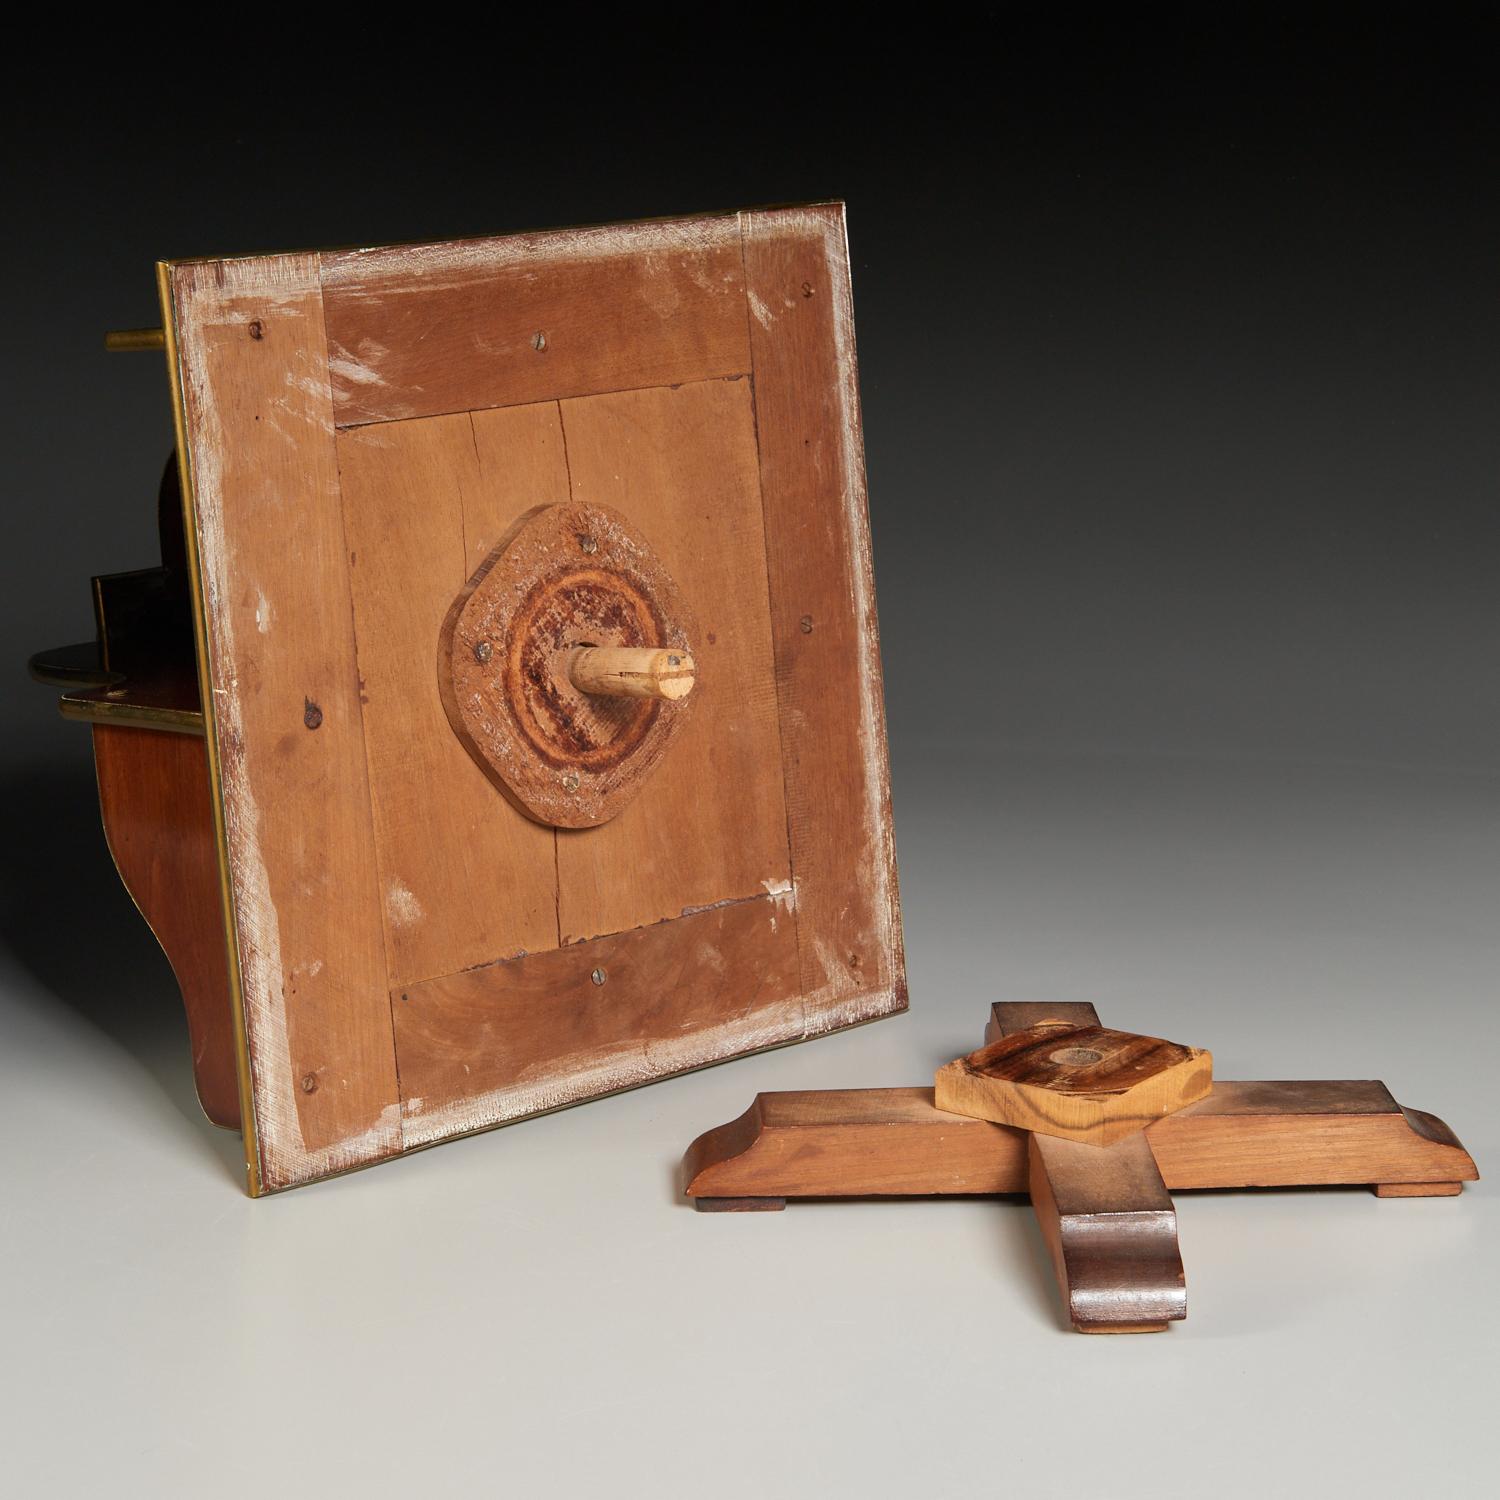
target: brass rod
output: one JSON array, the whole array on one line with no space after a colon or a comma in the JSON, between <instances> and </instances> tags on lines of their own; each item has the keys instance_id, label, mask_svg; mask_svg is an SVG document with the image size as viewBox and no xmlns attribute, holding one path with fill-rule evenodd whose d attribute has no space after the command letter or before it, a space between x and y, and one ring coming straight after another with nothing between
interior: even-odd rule
<instances>
[{"instance_id":1,"label":"brass rod","mask_svg":"<svg viewBox=\"0 0 1500 1500\"><path fill-rule=\"evenodd\" d=\"M160 327L108 331L105 336L105 349L111 352L128 352L146 350L161 351L166 349L165 329Z\"/></svg>"}]
</instances>

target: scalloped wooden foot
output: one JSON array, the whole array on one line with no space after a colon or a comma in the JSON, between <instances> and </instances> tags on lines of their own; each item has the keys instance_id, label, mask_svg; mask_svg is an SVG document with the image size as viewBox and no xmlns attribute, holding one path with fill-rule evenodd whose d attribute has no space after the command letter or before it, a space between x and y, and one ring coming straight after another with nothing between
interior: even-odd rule
<instances>
[{"instance_id":1,"label":"scalloped wooden foot","mask_svg":"<svg viewBox=\"0 0 1500 1500\"><path fill-rule=\"evenodd\" d=\"M1053 1259L1071 1325L1083 1332L1158 1332L1185 1315L1185 1291L1171 1190L1254 1187L1364 1185L1381 1197L1451 1197L1479 1175L1471 1157L1442 1119L1398 1104L1382 1083L1372 1081L1216 1082L1209 1096L1110 1146L1089 1146L937 1109L930 1087L761 1093L743 1115L698 1137L682 1159L684 1193L707 1210L779 1208L792 1198L1029 1194ZM1048 1020L1097 1025L1092 1006L994 1006L987 1041Z\"/></svg>"}]
</instances>

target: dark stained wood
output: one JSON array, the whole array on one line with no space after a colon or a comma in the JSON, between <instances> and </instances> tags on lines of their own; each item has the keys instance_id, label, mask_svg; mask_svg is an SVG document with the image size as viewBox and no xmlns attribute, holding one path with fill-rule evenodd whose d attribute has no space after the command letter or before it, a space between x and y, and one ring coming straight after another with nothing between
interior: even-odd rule
<instances>
[{"instance_id":1,"label":"dark stained wood","mask_svg":"<svg viewBox=\"0 0 1500 1500\"><path fill-rule=\"evenodd\" d=\"M492 964L392 992L403 1099L403 1130L408 1146L521 1117L698 1067L723 1055L795 1040L802 1035L802 1013L796 995L796 934L776 897L762 895L645 928Z\"/></svg>"},{"instance_id":2,"label":"dark stained wood","mask_svg":"<svg viewBox=\"0 0 1500 1500\"><path fill-rule=\"evenodd\" d=\"M1015 1194L1027 1192L1026 1132L937 1110L930 1087L761 1093L741 1118L699 1136L683 1158L683 1185L688 1196L838 1197ZM1447 1183L1476 1180L1479 1175L1470 1156L1445 1125L1437 1132L1414 1129L1415 1111L1402 1110L1380 1083L1219 1082L1209 1099L1159 1121L1146 1131L1167 1189Z\"/></svg>"},{"instance_id":3,"label":"dark stained wood","mask_svg":"<svg viewBox=\"0 0 1500 1500\"><path fill-rule=\"evenodd\" d=\"M1088 1002L995 1002L991 1007L984 1034L985 1045L994 1043L1010 1033L1045 1024L1074 1027L1097 1026L1101 1024L1096 1008Z\"/></svg>"},{"instance_id":4,"label":"dark stained wood","mask_svg":"<svg viewBox=\"0 0 1500 1500\"><path fill-rule=\"evenodd\" d=\"M1028 1190L1071 1326L1079 1332L1120 1333L1163 1331L1169 1322L1186 1317L1185 1276L1178 1242L1176 1212L1146 1134L1139 1130L1102 1146L1034 1132L1027 1137ZM1078 1068L1087 1077L1105 1066L1116 1085L1136 1061L1154 1078L1197 1061L1192 1050L1091 1025L1059 1026L1039 1014L1041 1007L1016 1005L990 1018L1000 1035L976 1056L1003 1070L1007 1058L1019 1064L1009 1077L1040 1080L1046 1089L1071 1081L1068 1069L1057 1080L1048 1061L1037 1062L1031 1051L1041 1036L1044 1053L1052 1044L1084 1048L1100 1060ZM1022 1045L1007 1054L1007 1043Z\"/></svg>"},{"instance_id":5,"label":"dark stained wood","mask_svg":"<svg viewBox=\"0 0 1500 1500\"><path fill-rule=\"evenodd\" d=\"M749 372L750 356L737 218L733 215L327 254L322 261L335 417L340 427L719 378Z\"/></svg>"},{"instance_id":6,"label":"dark stained wood","mask_svg":"<svg viewBox=\"0 0 1500 1500\"><path fill-rule=\"evenodd\" d=\"M1094 1025L1074 1026L1046 1022L1018 1029L939 1069L935 1078L936 1102L944 1109L1094 1145L1107 1145L1139 1130L1151 1122L1207 1095L1212 1086L1212 1056L1201 1049Z\"/></svg>"},{"instance_id":7,"label":"dark stained wood","mask_svg":"<svg viewBox=\"0 0 1500 1500\"><path fill-rule=\"evenodd\" d=\"M907 996L889 803L889 782L843 206L828 204L742 215L769 586L793 882L797 896L801 979L810 1033L905 1009Z\"/></svg>"},{"instance_id":8,"label":"dark stained wood","mask_svg":"<svg viewBox=\"0 0 1500 1500\"><path fill-rule=\"evenodd\" d=\"M241 1122L227 957L205 746L201 737L100 724L92 732L102 818L108 845L123 882L160 943L181 989L186 1012L197 1094L205 1114L216 1125L238 1130Z\"/></svg>"},{"instance_id":9,"label":"dark stained wood","mask_svg":"<svg viewBox=\"0 0 1500 1500\"><path fill-rule=\"evenodd\" d=\"M1028 1146L1028 1189L1070 1323L1079 1332L1139 1332L1164 1330L1169 1322L1186 1316L1185 1278L1178 1241L1176 1213L1144 1133L1137 1133L1108 1146L1097 1146L1031 1133Z\"/></svg>"},{"instance_id":10,"label":"dark stained wood","mask_svg":"<svg viewBox=\"0 0 1500 1500\"><path fill-rule=\"evenodd\" d=\"M695 1200L695 1208L701 1212L714 1212L718 1213L779 1211L785 1208L785 1199L763 1198L731 1199L725 1198L699 1198Z\"/></svg>"}]
</instances>

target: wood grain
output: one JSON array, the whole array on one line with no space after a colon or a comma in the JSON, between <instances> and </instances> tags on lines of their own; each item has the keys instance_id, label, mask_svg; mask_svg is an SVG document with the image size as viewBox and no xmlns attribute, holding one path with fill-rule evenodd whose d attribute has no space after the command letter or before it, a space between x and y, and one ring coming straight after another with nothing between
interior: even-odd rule
<instances>
[{"instance_id":1,"label":"wood grain","mask_svg":"<svg viewBox=\"0 0 1500 1500\"><path fill-rule=\"evenodd\" d=\"M1025 1193L1028 1185L1027 1132L937 1110L930 1087L769 1093L758 1095L744 1115L697 1138L683 1159L683 1190L693 1197L847 1197ZM1316 1185L1445 1184L1478 1179L1474 1163L1452 1132L1433 1116L1402 1108L1379 1082L1247 1082L1219 1081L1209 1098L1149 1127L1147 1134L1168 1190Z\"/></svg>"},{"instance_id":2,"label":"wood grain","mask_svg":"<svg viewBox=\"0 0 1500 1500\"><path fill-rule=\"evenodd\" d=\"M1030 1133L1028 1140L1028 1189L1071 1326L1079 1332L1112 1333L1164 1331L1169 1322L1186 1317L1185 1276L1179 1247L1175 1210L1145 1135L1139 1132L1104 1147Z\"/></svg>"},{"instance_id":3,"label":"wood grain","mask_svg":"<svg viewBox=\"0 0 1500 1500\"><path fill-rule=\"evenodd\" d=\"M800 1037L801 1011L795 996L797 955L794 928L777 898L762 895L635 931L499 963L408 987L393 994L408 1147L641 1084L738 1053Z\"/></svg>"},{"instance_id":4,"label":"wood grain","mask_svg":"<svg viewBox=\"0 0 1500 1500\"><path fill-rule=\"evenodd\" d=\"M831 204L742 215L743 241L771 607L793 880L797 896L802 986L810 1033L905 1009L906 987L890 813L889 783L843 206Z\"/></svg>"},{"instance_id":5,"label":"wood grain","mask_svg":"<svg viewBox=\"0 0 1500 1500\"><path fill-rule=\"evenodd\" d=\"M1065 1313L1074 1330L1087 1333L1153 1333L1186 1316L1185 1280L1174 1207L1146 1133L1134 1125L1129 1133L1103 1144L1030 1132L1027 1139L1028 1193L1053 1266ZM1016 1082L1041 1081L1044 1106L1065 1099L1070 1085L1086 1091L1107 1080L1127 1096L1195 1066L1193 1049L1103 1029L1095 1017L1081 1018L1081 1024L1059 1024L1035 1005L992 1009L991 1024L999 1035L965 1064L982 1058L981 1068ZM1093 1060L1075 1065L1058 1059L1081 1049ZM937 1096L941 1105L945 1070L939 1070ZM1203 1088L1212 1079L1204 1069Z\"/></svg>"},{"instance_id":6,"label":"wood grain","mask_svg":"<svg viewBox=\"0 0 1500 1500\"><path fill-rule=\"evenodd\" d=\"M175 264L165 268L207 626L204 702L222 789L223 825L233 886L235 956L254 1080L252 1188L272 1189L390 1155L400 1147L399 1111L342 513L316 255Z\"/></svg>"},{"instance_id":7,"label":"wood grain","mask_svg":"<svg viewBox=\"0 0 1500 1500\"><path fill-rule=\"evenodd\" d=\"M561 404L574 500L617 507L632 519L682 590L697 627L690 643L698 673L688 721L631 803L611 823L586 835L563 833L558 836L559 918L564 941L641 926L717 902L771 892L788 896L791 878L766 575L766 544L757 478L752 391L743 379L621 393Z\"/></svg>"},{"instance_id":8,"label":"wood grain","mask_svg":"<svg viewBox=\"0 0 1500 1500\"><path fill-rule=\"evenodd\" d=\"M329 254L324 259L323 276L336 420L344 426L514 405L647 386L662 386L746 373L750 365L737 220L726 216Z\"/></svg>"},{"instance_id":9,"label":"wood grain","mask_svg":"<svg viewBox=\"0 0 1500 1500\"><path fill-rule=\"evenodd\" d=\"M466 414L341 431L338 446L386 945L391 985L407 984L557 944L555 852L551 832L534 824L501 797L450 729L439 687L439 642L448 610L472 571L470 549L499 534L541 497L566 497L566 473L556 407L550 404L484 414L484 442L476 441L477 424Z\"/></svg>"},{"instance_id":10,"label":"wood grain","mask_svg":"<svg viewBox=\"0 0 1500 1500\"><path fill-rule=\"evenodd\" d=\"M590 646L612 650L666 647L684 660L698 627L681 591L639 527L614 507L575 501L534 507L522 516L453 599L438 638L438 680L448 724L496 789L531 820L555 828L596 828L630 806L689 722L692 704L663 702L660 695L593 696L574 683L572 673Z\"/></svg>"},{"instance_id":11,"label":"wood grain","mask_svg":"<svg viewBox=\"0 0 1500 1500\"><path fill-rule=\"evenodd\" d=\"M216 1125L239 1130L241 1122L227 955L219 892L219 874L206 754L202 739L174 733L99 724L92 732L102 818L109 849L125 886L163 949L181 990L186 1013L197 1095L206 1116Z\"/></svg>"},{"instance_id":12,"label":"wood grain","mask_svg":"<svg viewBox=\"0 0 1500 1500\"><path fill-rule=\"evenodd\" d=\"M1212 1059L1208 1051L1094 1025L1073 1025L1045 1022L1011 1031L973 1053L942 1066L935 1075L935 1098L940 1108L1096 1146L1108 1145L1142 1129L1151 1122L1205 1096L1212 1087Z\"/></svg>"}]
</instances>

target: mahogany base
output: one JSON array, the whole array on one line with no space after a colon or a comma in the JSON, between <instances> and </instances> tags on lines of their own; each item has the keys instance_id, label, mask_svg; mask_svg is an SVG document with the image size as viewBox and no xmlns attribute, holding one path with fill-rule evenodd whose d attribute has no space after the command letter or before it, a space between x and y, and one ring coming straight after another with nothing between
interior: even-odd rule
<instances>
[{"instance_id":1,"label":"mahogany base","mask_svg":"<svg viewBox=\"0 0 1500 1500\"><path fill-rule=\"evenodd\" d=\"M1401 1107L1379 1081L1217 1082L1208 1097L1109 1147L1088 1146L937 1110L930 1087L761 1093L742 1117L700 1135L682 1159L682 1190L703 1211L777 1210L794 1198L1030 1194L1073 1328L1084 1332L1158 1332L1187 1312L1171 1190L1362 1184L1383 1198L1453 1196L1480 1174L1452 1130L1433 1115ZM1043 1007L995 1006L989 1035L1033 1022ZM1091 1005L1070 1008L1093 1016Z\"/></svg>"}]
</instances>

